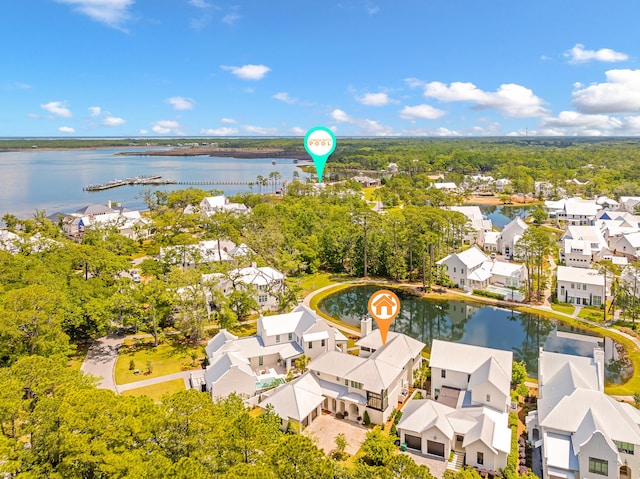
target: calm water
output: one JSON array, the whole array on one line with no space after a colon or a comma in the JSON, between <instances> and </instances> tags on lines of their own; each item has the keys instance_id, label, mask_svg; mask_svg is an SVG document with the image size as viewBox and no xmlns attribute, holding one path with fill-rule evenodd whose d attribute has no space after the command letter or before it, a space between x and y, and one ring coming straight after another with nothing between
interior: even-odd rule
<instances>
[{"instance_id":1,"label":"calm water","mask_svg":"<svg viewBox=\"0 0 640 479\"><path fill-rule=\"evenodd\" d=\"M512 351L516 361L525 361L529 375L536 377L539 348L549 351L586 356L591 356L595 345L604 347L607 360L607 381L623 383L633 372L621 346L607 338L598 337L579 329L537 316L488 306L478 306L459 301L441 301L422 298L395 290L401 301L401 312L392 324L391 330L409 335L429 345L433 339L438 339ZM381 288L373 284L348 288L326 298L319 305L320 310L347 323L359 326L360 320L367 315L367 306L370 295Z\"/></svg>"},{"instance_id":2,"label":"calm water","mask_svg":"<svg viewBox=\"0 0 640 479\"><path fill-rule=\"evenodd\" d=\"M530 214L535 208L534 206L526 205L515 206L509 205L505 206L499 205L500 206L488 205L479 205L481 212L489 219L491 219L493 225L501 230L509 223L518 216L524 219L530 215Z\"/></svg>"},{"instance_id":3,"label":"calm water","mask_svg":"<svg viewBox=\"0 0 640 479\"><path fill-rule=\"evenodd\" d=\"M136 209L143 208L142 194L145 188L158 188L166 191L189 187L177 185L165 185L156 187L126 186L100 192L83 192L83 186L96 183L104 183L110 180L145 175L160 175L165 179L180 181L222 180L227 181L254 181L259 174L266 178L273 171L278 171L283 179L291 179L295 169L305 176L291 160L278 159L274 166L271 159L244 159L201 157L115 156L114 153L132 149L121 148L83 151L29 151L13 153L0 153L0 217L7 212L23 218L32 215L36 209L44 209L49 214L56 212L72 212L90 203L106 203L111 200ZM198 186L206 190L215 189L222 190L228 195L250 190L248 186ZM258 192L260 188L254 187L254 191Z\"/></svg>"}]
</instances>

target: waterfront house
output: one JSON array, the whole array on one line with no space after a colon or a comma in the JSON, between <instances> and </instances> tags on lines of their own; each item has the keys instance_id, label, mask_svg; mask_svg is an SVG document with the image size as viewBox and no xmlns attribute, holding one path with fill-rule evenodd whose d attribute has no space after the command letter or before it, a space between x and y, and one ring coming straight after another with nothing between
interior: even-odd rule
<instances>
[{"instance_id":1,"label":"waterfront house","mask_svg":"<svg viewBox=\"0 0 640 479\"><path fill-rule=\"evenodd\" d=\"M478 206L452 206L447 208L448 210L462 213L468 219L467 226L464 236L464 241L471 244L475 243L482 247L485 240L485 233L494 231L491 220L485 217Z\"/></svg>"},{"instance_id":2,"label":"waterfront house","mask_svg":"<svg viewBox=\"0 0 640 479\"><path fill-rule=\"evenodd\" d=\"M559 302L588 306L601 306L608 294L608 290L610 286L609 282L605 282L605 275L596 270L566 266L558 266L557 271L557 297ZM605 291L605 283L607 287Z\"/></svg>"},{"instance_id":3,"label":"waterfront house","mask_svg":"<svg viewBox=\"0 0 640 479\"><path fill-rule=\"evenodd\" d=\"M510 386L513 356L511 352L457 343L435 340L432 343L430 362L431 372L431 399L413 400L406 405L397 427L401 442L423 454L446 460L452 455L459 457L464 464L487 471L496 471L505 467L511 446L511 430L508 424L508 415L510 404Z\"/></svg>"},{"instance_id":4,"label":"waterfront house","mask_svg":"<svg viewBox=\"0 0 640 479\"><path fill-rule=\"evenodd\" d=\"M219 212L226 212L236 214L245 214L249 212L250 208L243 204L230 202L224 195L216 195L218 196L206 197L202 199L199 205L200 209L205 215L210 216Z\"/></svg>"},{"instance_id":5,"label":"waterfront house","mask_svg":"<svg viewBox=\"0 0 640 479\"><path fill-rule=\"evenodd\" d=\"M526 418L529 439L542 458L542 478L547 479L574 479L583 478L636 479L640 476L640 454L635 454L635 449L640 447L640 412L629 404L618 401L604 393L604 354L601 348L595 348L592 357L582 357L540 350L539 361L537 410L530 412Z\"/></svg>"},{"instance_id":6,"label":"waterfront house","mask_svg":"<svg viewBox=\"0 0 640 479\"><path fill-rule=\"evenodd\" d=\"M379 330L371 330L371 319L369 318L360 325L364 334L358 343L362 351L368 351L365 355L356 356L346 353L346 349L324 351L309 363L309 372L296 381L274 391L260 403L260 407L273 406L283 421L283 429L289 423L308 425L321 409L333 414L338 414L346 420L361 422L366 412L373 424L382 424L401 401L406 399L409 388L413 381L413 373L421 366L424 343L399 333L389 332L386 343L383 345Z\"/></svg>"},{"instance_id":7,"label":"waterfront house","mask_svg":"<svg viewBox=\"0 0 640 479\"><path fill-rule=\"evenodd\" d=\"M607 248L607 241L598 226L569 226L561 238L562 244L560 251L560 260L567 266L582 268L590 268L593 261L598 261L602 252Z\"/></svg>"},{"instance_id":8,"label":"waterfront house","mask_svg":"<svg viewBox=\"0 0 640 479\"><path fill-rule=\"evenodd\" d=\"M568 225L592 225L594 222L598 213L603 208L594 200L587 200L577 197L572 197L555 201L545 201L545 206L550 218L554 218Z\"/></svg>"}]
</instances>

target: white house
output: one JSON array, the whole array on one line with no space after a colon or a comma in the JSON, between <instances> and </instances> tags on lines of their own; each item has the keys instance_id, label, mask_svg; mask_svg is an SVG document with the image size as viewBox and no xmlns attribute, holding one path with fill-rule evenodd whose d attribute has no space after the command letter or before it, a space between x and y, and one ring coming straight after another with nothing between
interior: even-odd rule
<instances>
[{"instance_id":1,"label":"white house","mask_svg":"<svg viewBox=\"0 0 640 479\"><path fill-rule=\"evenodd\" d=\"M62 229L67 235L75 237L84 233L87 228L96 227L115 227L120 234L134 240L148 238L150 233L149 230L150 220L141 216L140 211L136 210L132 210L121 206L114 206L110 201L108 205L94 204L88 205L76 211L62 220Z\"/></svg>"},{"instance_id":2,"label":"white house","mask_svg":"<svg viewBox=\"0 0 640 479\"><path fill-rule=\"evenodd\" d=\"M508 288L519 289L522 283L526 278L526 268L521 264L492 260L483 253L475 244L471 248L459 253L453 253L438 261L437 264L443 266L453 284L469 292L475 289L485 290L491 285ZM514 292L513 299L519 301L523 299L519 293Z\"/></svg>"},{"instance_id":3,"label":"white house","mask_svg":"<svg viewBox=\"0 0 640 479\"><path fill-rule=\"evenodd\" d=\"M636 479L640 476L640 454L635 454L635 448L640 448L640 413L631 405L616 400L604 394L604 355L602 349L596 348L593 357L583 357L540 351L538 380L539 386L538 409L529 413L526 418L529 438L536 448L541 448L543 479L577 479L581 478Z\"/></svg>"},{"instance_id":4,"label":"white house","mask_svg":"<svg viewBox=\"0 0 640 479\"><path fill-rule=\"evenodd\" d=\"M342 415L345 419L358 422L362 421L366 413L373 424L382 424L398 405L399 401L403 401L413 380L413 372L420 367L422 359L421 353L424 347L424 343L399 333L389 332L386 344L382 344L379 330L370 331L370 319L362 326L363 332L371 331L359 341L362 350L367 347L369 356L355 356L342 351L325 351L309 363L309 372L286 387L278 388L258 405L263 408L272 405L283 421L283 427L293 420L294 424L300 422L303 426L309 424L318 413L320 408L330 413ZM300 406L301 401L305 402L305 407ZM300 410L305 411L304 415L299 414Z\"/></svg>"},{"instance_id":5,"label":"white house","mask_svg":"<svg viewBox=\"0 0 640 479\"><path fill-rule=\"evenodd\" d=\"M630 261L638 261L640 258L640 232L634 232L625 234L611 238L610 237L609 245L610 249L614 251L614 254L623 255Z\"/></svg>"},{"instance_id":6,"label":"white house","mask_svg":"<svg viewBox=\"0 0 640 479\"><path fill-rule=\"evenodd\" d=\"M436 182L434 183L430 186L439 190L450 191L457 191L458 187L455 183L451 182Z\"/></svg>"},{"instance_id":7,"label":"white house","mask_svg":"<svg viewBox=\"0 0 640 479\"><path fill-rule=\"evenodd\" d=\"M545 207L547 210L550 218L554 218L569 225L592 225L594 222L598 213L603 208L594 200L587 200L577 197L572 197L555 201L545 201Z\"/></svg>"},{"instance_id":8,"label":"white house","mask_svg":"<svg viewBox=\"0 0 640 479\"><path fill-rule=\"evenodd\" d=\"M250 208L243 204L239 203L232 203L223 195L216 195L218 196L207 197L203 198L200 203L199 206L202 212L209 216L210 216L217 212L227 212L237 214L245 214L249 212Z\"/></svg>"},{"instance_id":9,"label":"white house","mask_svg":"<svg viewBox=\"0 0 640 479\"><path fill-rule=\"evenodd\" d=\"M521 218L517 216L503 228L498 240L498 252L508 258L513 258L514 250L515 245L522 235L528 226Z\"/></svg>"},{"instance_id":10,"label":"white house","mask_svg":"<svg viewBox=\"0 0 640 479\"><path fill-rule=\"evenodd\" d=\"M559 302L581 305L598 306L602 305L608 292L609 284L607 284L607 289L605 292L605 276L597 271L592 269L579 268L566 266L558 266L557 271L557 297Z\"/></svg>"},{"instance_id":11,"label":"white house","mask_svg":"<svg viewBox=\"0 0 640 479\"><path fill-rule=\"evenodd\" d=\"M223 329L210 340L205 349L209 362L204 375L207 390L214 399L227 396L234 392L247 399L252 397L275 385L283 383L284 373L293 368L295 360L303 355L312 358L316 357L327 351L346 351L347 338L304 305L299 305L291 313L268 316L262 316L258 319L256 336L239 338Z\"/></svg>"},{"instance_id":12,"label":"white house","mask_svg":"<svg viewBox=\"0 0 640 479\"><path fill-rule=\"evenodd\" d=\"M510 399L510 386L513 356L511 352L437 340L433 340L430 363L432 374L431 399L410 401L403 410L403 415L397 426L401 441L409 447L422 453L447 460L453 450L454 456L462 456L466 465L488 471L496 471L506 466L511 446L511 430L508 424L508 414Z\"/></svg>"},{"instance_id":13,"label":"white house","mask_svg":"<svg viewBox=\"0 0 640 479\"><path fill-rule=\"evenodd\" d=\"M637 211L637 207L640 206L640 197L634 196L620 196L620 209L627 212L631 213L635 213Z\"/></svg>"},{"instance_id":14,"label":"white house","mask_svg":"<svg viewBox=\"0 0 640 479\"><path fill-rule=\"evenodd\" d=\"M509 179L505 178L501 178L501 179L496 180L495 185L496 186L496 190L498 193L502 193L506 190L511 187L511 182Z\"/></svg>"},{"instance_id":15,"label":"white house","mask_svg":"<svg viewBox=\"0 0 640 479\"><path fill-rule=\"evenodd\" d=\"M464 240L469 243L476 243L482 246L484 243L485 233L493 231L492 222L483 215L479 207L480 206L452 206L447 208L447 209L461 213L467 217L468 221L468 229L465 233Z\"/></svg>"},{"instance_id":16,"label":"white house","mask_svg":"<svg viewBox=\"0 0 640 479\"><path fill-rule=\"evenodd\" d=\"M560 259L565 265L579 268L590 268L593 261L597 261L601 254L607 247L607 243L600 229L596 226L568 226L566 232L561 236L562 246L560 253Z\"/></svg>"},{"instance_id":17,"label":"white house","mask_svg":"<svg viewBox=\"0 0 640 479\"><path fill-rule=\"evenodd\" d=\"M233 241L220 239L218 240L205 240L195 244L168 246L160 249L159 259L173 265L178 265L185 268L192 268L204 263L232 261L232 259L242 257L250 257L254 252L243 243L237 246Z\"/></svg>"},{"instance_id":18,"label":"white house","mask_svg":"<svg viewBox=\"0 0 640 479\"><path fill-rule=\"evenodd\" d=\"M203 275L203 281L213 284L215 288L221 291L225 296L232 293L235 289L247 289L254 292L254 298L258 304L260 309L272 310L278 308L278 294L284 292L285 288L285 277L283 273L271 267L257 267L253 265L249 267L240 268L229 271L226 275L216 273Z\"/></svg>"}]
</instances>

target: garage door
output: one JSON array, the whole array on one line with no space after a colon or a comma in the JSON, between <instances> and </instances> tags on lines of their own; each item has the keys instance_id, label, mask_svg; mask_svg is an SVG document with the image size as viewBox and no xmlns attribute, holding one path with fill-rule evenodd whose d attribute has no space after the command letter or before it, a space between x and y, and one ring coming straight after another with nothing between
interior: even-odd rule
<instances>
[{"instance_id":1,"label":"garage door","mask_svg":"<svg viewBox=\"0 0 640 479\"><path fill-rule=\"evenodd\" d=\"M416 436L407 434L405 434L405 442L408 448L419 450L423 449L422 448L422 439L420 436Z\"/></svg>"},{"instance_id":2,"label":"garage door","mask_svg":"<svg viewBox=\"0 0 640 479\"><path fill-rule=\"evenodd\" d=\"M444 443L435 442L431 441L427 441L427 450L428 454L436 455L437 456L444 457L444 451L445 447Z\"/></svg>"}]
</instances>

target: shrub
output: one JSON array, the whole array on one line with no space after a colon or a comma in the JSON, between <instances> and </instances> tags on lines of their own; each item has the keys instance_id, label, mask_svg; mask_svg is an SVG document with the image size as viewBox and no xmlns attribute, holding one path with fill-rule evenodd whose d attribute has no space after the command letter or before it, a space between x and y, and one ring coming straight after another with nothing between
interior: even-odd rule
<instances>
[{"instance_id":1,"label":"shrub","mask_svg":"<svg viewBox=\"0 0 640 479\"><path fill-rule=\"evenodd\" d=\"M370 417L367 410L365 410L363 417L363 421L365 426L366 424L368 426L370 423Z\"/></svg>"},{"instance_id":2,"label":"shrub","mask_svg":"<svg viewBox=\"0 0 640 479\"><path fill-rule=\"evenodd\" d=\"M135 363L133 359L131 359L129 363L129 370L133 371L134 369L135 371Z\"/></svg>"},{"instance_id":3,"label":"shrub","mask_svg":"<svg viewBox=\"0 0 640 479\"><path fill-rule=\"evenodd\" d=\"M472 294L476 295L499 300L503 300L506 298L503 294L487 291L474 289Z\"/></svg>"}]
</instances>

